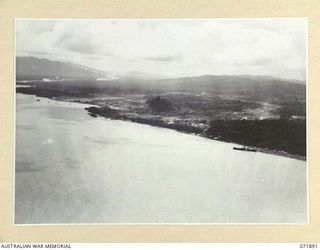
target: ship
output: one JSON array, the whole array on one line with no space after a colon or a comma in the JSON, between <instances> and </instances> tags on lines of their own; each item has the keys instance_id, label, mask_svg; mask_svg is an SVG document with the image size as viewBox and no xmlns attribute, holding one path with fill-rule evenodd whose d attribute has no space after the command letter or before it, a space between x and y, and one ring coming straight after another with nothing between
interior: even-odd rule
<instances>
[{"instance_id":1,"label":"ship","mask_svg":"<svg viewBox=\"0 0 320 250\"><path fill-rule=\"evenodd\" d=\"M257 151L255 148L251 148L244 145L243 147L233 147L234 150L238 150L252 152L257 152Z\"/></svg>"},{"instance_id":2,"label":"ship","mask_svg":"<svg viewBox=\"0 0 320 250\"><path fill-rule=\"evenodd\" d=\"M238 150L252 152L257 152L257 149L250 147L247 146L245 142L244 142L242 147L233 147L234 150Z\"/></svg>"}]
</instances>

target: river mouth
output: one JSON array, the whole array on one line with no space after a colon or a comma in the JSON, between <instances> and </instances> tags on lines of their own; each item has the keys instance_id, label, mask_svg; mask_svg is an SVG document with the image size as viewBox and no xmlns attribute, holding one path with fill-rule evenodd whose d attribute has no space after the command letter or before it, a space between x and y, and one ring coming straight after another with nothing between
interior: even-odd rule
<instances>
[{"instance_id":1,"label":"river mouth","mask_svg":"<svg viewBox=\"0 0 320 250\"><path fill-rule=\"evenodd\" d=\"M58 224L99 223L307 223L307 203L306 162L279 156L260 153L240 152L233 150L233 144L215 141L162 128L122 121L90 117L84 109L85 105L55 101L17 93L15 184L15 224Z\"/></svg>"}]
</instances>

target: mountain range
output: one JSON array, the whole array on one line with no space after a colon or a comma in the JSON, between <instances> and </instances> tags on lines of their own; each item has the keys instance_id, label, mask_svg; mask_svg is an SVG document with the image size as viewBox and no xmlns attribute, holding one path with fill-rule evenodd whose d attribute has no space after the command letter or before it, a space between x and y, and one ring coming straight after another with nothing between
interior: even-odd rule
<instances>
[{"instance_id":1,"label":"mountain range","mask_svg":"<svg viewBox=\"0 0 320 250\"><path fill-rule=\"evenodd\" d=\"M135 94L144 93L184 92L200 94L203 93L210 93L230 95L241 95L250 96L261 100L275 97L280 98L284 97L305 99L306 93L306 86L305 82L293 80L280 79L268 76L234 75L207 75L191 77L175 78L164 78L158 75L134 71L121 73L107 72L68 62L54 61L32 57L16 57L16 80L42 80L47 78L52 79L60 79L60 81L52 82L49 87L47 82L46 87L59 89L60 88L70 87L70 82L61 80L73 80L72 84L72 88L82 89L83 91L98 92L135 93ZM42 85L41 81L35 84Z\"/></svg>"},{"instance_id":2,"label":"mountain range","mask_svg":"<svg viewBox=\"0 0 320 250\"><path fill-rule=\"evenodd\" d=\"M42 80L43 78L56 79L70 79L103 80L112 80L120 78L123 79L156 80L164 78L159 75L143 72L136 71L120 72L108 72L95 69L85 66L73 63L67 62L57 61L41 58L31 57L27 57L17 56L16 59L16 74L17 80Z\"/></svg>"}]
</instances>

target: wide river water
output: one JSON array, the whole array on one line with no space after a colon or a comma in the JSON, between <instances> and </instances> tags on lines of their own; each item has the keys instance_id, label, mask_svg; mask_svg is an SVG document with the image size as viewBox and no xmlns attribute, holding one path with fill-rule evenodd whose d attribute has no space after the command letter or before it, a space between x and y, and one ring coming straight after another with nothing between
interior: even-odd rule
<instances>
[{"instance_id":1,"label":"wide river water","mask_svg":"<svg viewBox=\"0 0 320 250\"><path fill-rule=\"evenodd\" d=\"M16 115L15 201L15 224L60 223L307 223L307 190L306 161L293 159L269 154L237 151L233 150L233 144L221 142L182 133L172 130L129 122L90 117L84 109L85 105L75 103L59 102L29 95L17 94Z\"/></svg>"}]
</instances>

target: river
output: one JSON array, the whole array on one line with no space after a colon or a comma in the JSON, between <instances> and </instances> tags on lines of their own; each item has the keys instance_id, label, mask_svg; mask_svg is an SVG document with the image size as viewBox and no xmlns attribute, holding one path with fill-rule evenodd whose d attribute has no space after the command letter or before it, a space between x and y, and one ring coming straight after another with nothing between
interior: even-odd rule
<instances>
[{"instance_id":1,"label":"river","mask_svg":"<svg viewBox=\"0 0 320 250\"><path fill-rule=\"evenodd\" d=\"M307 223L307 189L306 162L285 157L261 153L236 151L232 149L233 144L216 141L167 129L129 122L90 117L82 104L62 102L17 93L16 100L16 147L15 170L15 224L114 223Z\"/></svg>"}]
</instances>

